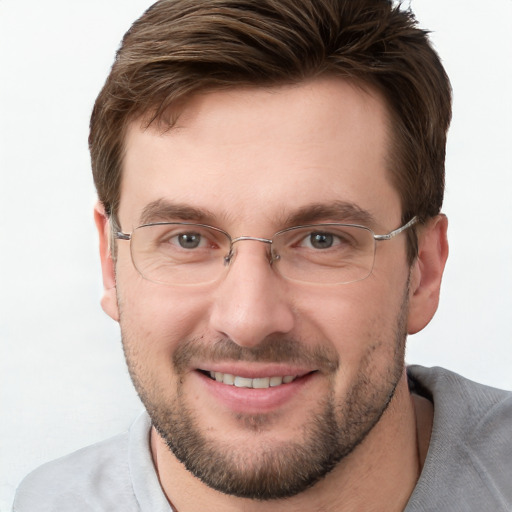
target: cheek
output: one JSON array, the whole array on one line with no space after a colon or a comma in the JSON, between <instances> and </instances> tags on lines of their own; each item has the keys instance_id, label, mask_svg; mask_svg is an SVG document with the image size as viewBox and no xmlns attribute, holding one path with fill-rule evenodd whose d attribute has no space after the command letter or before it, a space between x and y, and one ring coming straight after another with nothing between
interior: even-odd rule
<instances>
[{"instance_id":1,"label":"cheek","mask_svg":"<svg viewBox=\"0 0 512 512\"><path fill-rule=\"evenodd\" d=\"M131 377L143 401L159 400L169 396L169 389L177 389L179 378L174 371L173 356L179 344L186 340L200 336L201 314L202 309L200 300L189 297L174 290L142 280L141 282L133 281L125 286L118 285L118 298L120 305L120 322L125 355Z\"/></svg>"},{"instance_id":2,"label":"cheek","mask_svg":"<svg viewBox=\"0 0 512 512\"><path fill-rule=\"evenodd\" d=\"M368 280L348 285L344 289L325 288L322 293L310 294L308 298L297 305L301 325L299 331L318 342L331 344L340 356L341 368L350 373L356 372L362 360L368 358L369 354L375 354L375 358L381 352L392 352L395 346L397 325L402 307L404 282L390 287L385 283L379 283L370 276Z\"/></svg>"},{"instance_id":3,"label":"cheek","mask_svg":"<svg viewBox=\"0 0 512 512\"><path fill-rule=\"evenodd\" d=\"M123 334L123 339L126 347L138 352L142 347L140 356L146 359L156 359L156 365L163 359L167 361L177 345L184 340L194 338L204 332L204 324L209 308L207 298L209 294L203 290L202 291L191 288L165 286L149 282L141 277L134 269L118 267L117 289L120 317L120 323Z\"/></svg>"}]
</instances>

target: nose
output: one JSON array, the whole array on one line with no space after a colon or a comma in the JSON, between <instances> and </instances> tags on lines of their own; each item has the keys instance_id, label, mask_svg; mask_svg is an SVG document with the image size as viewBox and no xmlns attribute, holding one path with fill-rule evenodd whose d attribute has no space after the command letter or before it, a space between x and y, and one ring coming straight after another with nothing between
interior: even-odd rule
<instances>
[{"instance_id":1,"label":"nose","mask_svg":"<svg viewBox=\"0 0 512 512\"><path fill-rule=\"evenodd\" d=\"M283 334L290 332L294 325L294 314L289 294L287 290L288 284L279 276L275 272L269 263L268 246L253 240L242 242L236 249L235 256L230 260L228 272L216 289L210 318L211 328L223 337L227 337L240 346L252 347L257 345L270 335Z\"/></svg>"}]
</instances>

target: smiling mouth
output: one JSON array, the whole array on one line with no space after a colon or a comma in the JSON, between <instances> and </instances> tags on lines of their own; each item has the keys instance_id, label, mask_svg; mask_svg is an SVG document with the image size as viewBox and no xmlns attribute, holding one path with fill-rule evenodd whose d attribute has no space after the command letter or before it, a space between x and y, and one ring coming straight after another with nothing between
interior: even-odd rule
<instances>
[{"instance_id":1,"label":"smiling mouth","mask_svg":"<svg viewBox=\"0 0 512 512\"><path fill-rule=\"evenodd\" d=\"M226 373L211 371L207 371L201 370L202 373L211 379L223 384L241 388L264 389L289 384L301 376L295 375L278 376L255 378L250 378L238 376Z\"/></svg>"}]
</instances>

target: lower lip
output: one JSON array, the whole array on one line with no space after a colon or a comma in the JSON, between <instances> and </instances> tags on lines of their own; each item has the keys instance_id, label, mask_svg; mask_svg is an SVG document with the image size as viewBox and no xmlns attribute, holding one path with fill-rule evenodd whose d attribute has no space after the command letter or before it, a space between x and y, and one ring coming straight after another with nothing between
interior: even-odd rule
<instances>
[{"instance_id":1,"label":"lower lip","mask_svg":"<svg viewBox=\"0 0 512 512\"><path fill-rule=\"evenodd\" d=\"M316 373L311 373L296 379L290 383L262 389L244 388L223 384L212 379L197 370L195 373L201 380L202 384L206 387L208 392L219 402L234 412L253 414L269 412L285 405L302 394L302 390L315 379Z\"/></svg>"}]
</instances>

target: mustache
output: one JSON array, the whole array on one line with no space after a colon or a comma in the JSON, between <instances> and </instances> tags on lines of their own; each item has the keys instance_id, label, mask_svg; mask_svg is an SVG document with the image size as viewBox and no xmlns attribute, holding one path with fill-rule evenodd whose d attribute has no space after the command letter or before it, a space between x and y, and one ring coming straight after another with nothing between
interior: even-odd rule
<instances>
[{"instance_id":1,"label":"mustache","mask_svg":"<svg viewBox=\"0 0 512 512\"><path fill-rule=\"evenodd\" d=\"M338 354L331 346L310 346L295 339L274 336L263 339L257 346L251 347L240 346L228 338L221 338L214 341L207 341L203 337L186 340L179 344L173 355L173 363L176 371L181 373L187 371L195 360L214 362L238 361L251 362L285 363L315 368L326 373L334 373L339 367L340 363Z\"/></svg>"}]
</instances>

